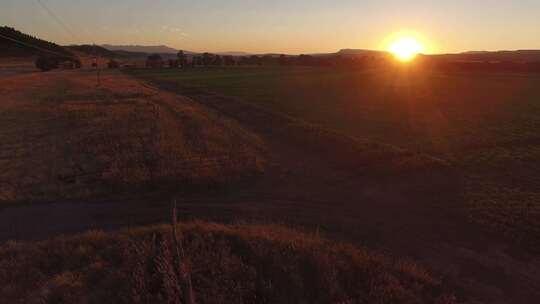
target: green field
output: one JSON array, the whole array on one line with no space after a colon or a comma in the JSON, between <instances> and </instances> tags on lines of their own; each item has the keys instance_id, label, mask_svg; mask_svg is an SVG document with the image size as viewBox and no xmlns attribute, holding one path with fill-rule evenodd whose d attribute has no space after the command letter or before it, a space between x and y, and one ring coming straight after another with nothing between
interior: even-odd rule
<instances>
[{"instance_id":1,"label":"green field","mask_svg":"<svg viewBox=\"0 0 540 304\"><path fill-rule=\"evenodd\" d=\"M464 210L464 215L514 238L531 242L537 247L540 236L540 110L540 74L527 74L484 72L451 72L418 71L402 68L364 71L329 68L300 68L261 67L257 68L198 68L186 70L132 70L131 74L157 84L173 84L179 91L196 99L205 94L215 94L237 98L243 101L364 140L388 144L431 155L448 161L459 171L464 180L459 207Z\"/></svg>"},{"instance_id":2,"label":"green field","mask_svg":"<svg viewBox=\"0 0 540 304\"><path fill-rule=\"evenodd\" d=\"M540 75L461 73L452 74L398 70L372 71L353 71L324 68L201 68L184 71L172 70L137 70L135 74L151 80L176 82L181 88L193 88L238 98L355 136L435 153L446 153L459 154L462 150L479 146L498 145L515 141L525 141L538 137L536 124L540 119Z\"/></svg>"}]
</instances>

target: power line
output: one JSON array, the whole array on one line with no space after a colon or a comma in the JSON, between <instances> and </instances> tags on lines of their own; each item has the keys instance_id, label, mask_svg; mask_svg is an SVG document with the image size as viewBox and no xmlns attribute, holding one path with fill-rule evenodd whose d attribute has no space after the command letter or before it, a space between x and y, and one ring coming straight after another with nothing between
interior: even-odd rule
<instances>
[{"instance_id":1,"label":"power line","mask_svg":"<svg viewBox=\"0 0 540 304\"><path fill-rule=\"evenodd\" d=\"M0 34L0 37L4 38L17 43L39 50L64 57L70 57L75 58L75 56L69 54L65 54L53 51L43 48L24 42L2 34Z\"/></svg>"},{"instance_id":2,"label":"power line","mask_svg":"<svg viewBox=\"0 0 540 304\"><path fill-rule=\"evenodd\" d=\"M59 17L40 0L36 0L36 1L43 9L47 11L47 12L61 27L75 38L76 42L78 40L82 42L82 40L78 39L78 37ZM98 55L96 47L94 42L94 47L95 57L94 59L96 64L97 82L97 86L99 86L101 81L100 80L100 71L98 61Z\"/></svg>"},{"instance_id":3,"label":"power line","mask_svg":"<svg viewBox=\"0 0 540 304\"><path fill-rule=\"evenodd\" d=\"M76 39L74 40L79 40L77 35L72 31L71 30L54 12L50 9L40 0L36 0L36 1L52 18L66 31Z\"/></svg>"}]
</instances>

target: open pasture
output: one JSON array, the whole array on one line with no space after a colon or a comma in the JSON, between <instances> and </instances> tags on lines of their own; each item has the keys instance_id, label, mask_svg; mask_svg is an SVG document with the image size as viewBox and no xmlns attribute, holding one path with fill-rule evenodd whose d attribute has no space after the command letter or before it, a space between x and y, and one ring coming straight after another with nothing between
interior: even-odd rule
<instances>
[{"instance_id":1,"label":"open pasture","mask_svg":"<svg viewBox=\"0 0 540 304\"><path fill-rule=\"evenodd\" d=\"M400 147L411 151L424 153L449 162L463 179L458 202L444 202L462 210L464 215L501 233L537 246L540 238L540 181L538 175L540 164L540 74L529 73L471 72L448 72L430 71L411 68L393 68L374 70L350 70L331 68L297 67L287 68L280 67L220 68L213 67L182 70L172 69L151 70L147 69L134 70L129 73L157 84L175 88L181 93L195 97L207 95L223 95L333 130L358 139Z\"/></svg>"}]
</instances>

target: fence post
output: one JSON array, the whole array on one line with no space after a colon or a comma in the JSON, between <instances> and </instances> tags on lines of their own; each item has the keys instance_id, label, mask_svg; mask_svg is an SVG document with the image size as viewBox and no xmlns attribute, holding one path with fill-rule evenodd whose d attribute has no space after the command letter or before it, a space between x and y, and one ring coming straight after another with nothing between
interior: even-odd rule
<instances>
[{"instance_id":1,"label":"fence post","mask_svg":"<svg viewBox=\"0 0 540 304\"><path fill-rule=\"evenodd\" d=\"M183 298L183 302L189 304L195 304L194 295L192 287L191 275L186 262L186 258L184 250L182 244L178 239L176 226L177 220L177 204L176 200L173 201L172 216L172 227L173 239L175 251L175 270L181 286Z\"/></svg>"}]
</instances>

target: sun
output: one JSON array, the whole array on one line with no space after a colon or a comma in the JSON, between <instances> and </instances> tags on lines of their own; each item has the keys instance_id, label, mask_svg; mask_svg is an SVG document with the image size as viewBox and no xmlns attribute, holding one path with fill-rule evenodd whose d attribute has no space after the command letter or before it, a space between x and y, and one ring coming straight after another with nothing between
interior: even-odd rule
<instances>
[{"instance_id":1,"label":"sun","mask_svg":"<svg viewBox=\"0 0 540 304\"><path fill-rule=\"evenodd\" d=\"M389 48L389 52L393 54L397 59L401 61L406 62L413 60L418 54L424 51L424 47L417 39L410 37L401 37L391 43Z\"/></svg>"}]
</instances>

